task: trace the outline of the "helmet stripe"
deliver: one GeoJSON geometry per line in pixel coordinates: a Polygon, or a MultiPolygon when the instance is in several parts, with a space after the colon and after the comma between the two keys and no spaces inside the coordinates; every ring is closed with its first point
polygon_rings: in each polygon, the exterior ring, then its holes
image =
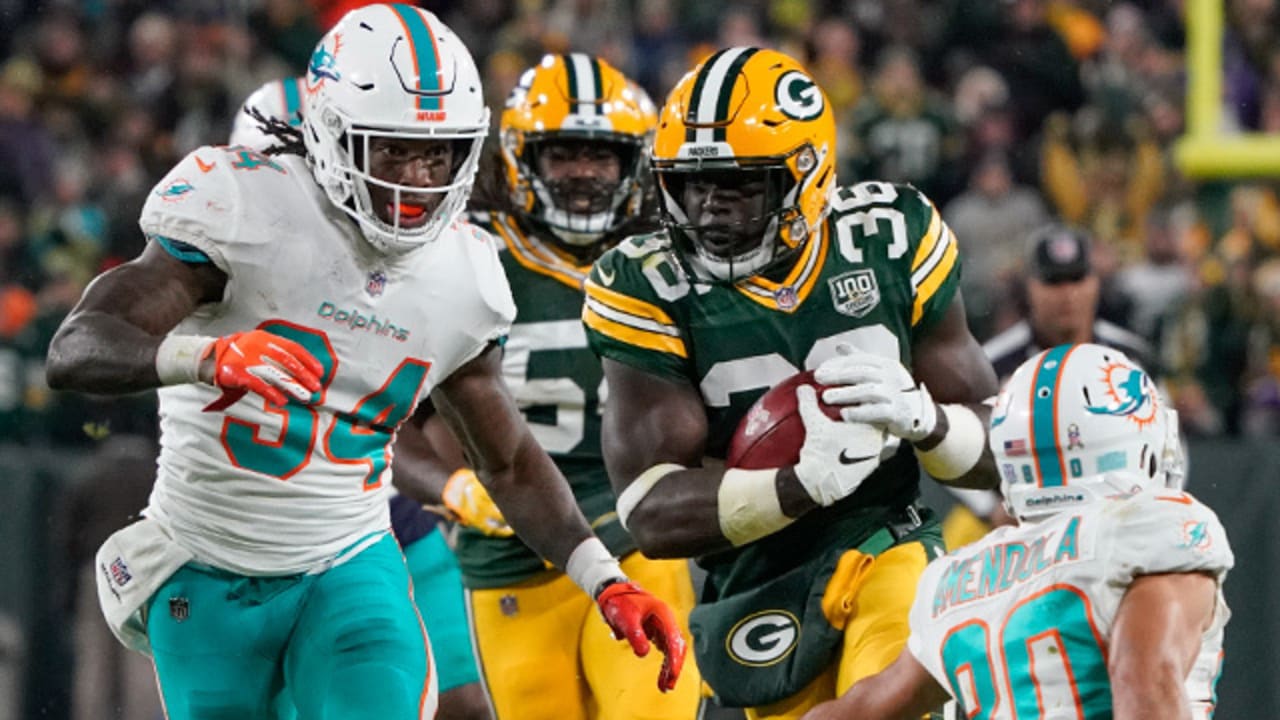
{"type": "Polygon", "coordinates": [[[389,6],[399,18],[405,30],[411,54],[414,59],[414,68],[417,79],[417,90],[435,93],[431,95],[420,94],[416,95],[416,109],[437,111],[443,109],[443,100],[438,94],[442,89],[439,76],[440,65],[438,49],[436,45],[434,34],[419,10],[413,6],[396,4],[389,6]]]}
{"type": "MultiPolygon", "coordinates": [[[[686,121],[689,125],[708,125],[726,122],[729,102],[736,79],[742,67],[759,49],[755,48],[734,47],[723,50],[715,54],[704,63],[691,93],[686,121]]],[[[708,143],[726,141],[726,127],[716,127],[688,128],[686,132],[686,142],[708,143]]]]}
{"type": "Polygon", "coordinates": [[[1076,346],[1060,345],[1044,353],[1036,369],[1031,388],[1031,443],[1040,487],[1061,486],[1065,484],[1066,472],[1066,461],[1058,441],[1059,403],[1058,389],[1063,375],[1063,368],[1069,356],[1076,346]]]}
{"type": "Polygon", "coordinates": [[[570,114],[592,115],[596,114],[596,107],[601,95],[600,88],[600,75],[598,61],[583,53],[573,53],[564,57],[568,80],[568,91],[570,98],[570,114]]]}
{"type": "Polygon", "coordinates": [[[285,78],[281,83],[283,99],[283,104],[285,111],[284,120],[291,126],[296,127],[300,125],[301,102],[299,85],[301,79],[297,77],[285,78]]]}

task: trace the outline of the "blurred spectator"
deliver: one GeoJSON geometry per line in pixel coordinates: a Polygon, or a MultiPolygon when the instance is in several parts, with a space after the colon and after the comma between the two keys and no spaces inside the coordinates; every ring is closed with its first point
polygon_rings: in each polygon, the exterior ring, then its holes
{"type": "Polygon", "coordinates": [[[46,193],[52,184],[55,148],[36,111],[35,99],[42,89],[43,79],[40,69],[31,61],[20,56],[7,60],[0,68],[0,198],[13,198],[25,205],[33,204],[46,193]]]}
{"type": "Polygon", "coordinates": [[[1113,115],[1087,105],[1072,117],[1058,113],[1047,121],[1041,156],[1042,185],[1057,214],[1068,223],[1085,228],[1099,241],[1118,254],[1122,262],[1136,260],[1141,251],[1141,239],[1148,211],[1163,196],[1166,172],[1163,155],[1144,121],[1137,115],[1113,115]]]}
{"type": "Polygon", "coordinates": [[[657,102],[661,102],[688,66],[682,52],[689,42],[685,26],[677,16],[677,0],[647,0],[638,4],[632,59],[633,72],[629,73],[657,102]]]}
{"type": "Polygon", "coordinates": [[[811,49],[806,66],[817,82],[826,92],[835,116],[841,118],[856,105],[862,95],[863,81],[859,73],[860,59],[860,40],[854,26],[840,18],[829,17],[821,20],[813,27],[809,37],[811,49]]]}
{"type": "Polygon", "coordinates": [[[1193,281],[1193,271],[1187,263],[1173,210],[1162,206],[1149,214],[1144,241],[1145,255],[1143,259],[1119,270],[1116,279],[1117,289],[1130,300],[1130,327],[1150,343],[1158,343],[1159,323],[1168,309],[1179,305],[1190,293],[1193,281]]]}
{"type": "Polygon", "coordinates": [[[981,159],[971,174],[968,189],[942,208],[943,216],[959,241],[965,263],[962,278],[962,291],[971,329],[978,340],[983,340],[1017,320],[1011,287],[1022,269],[1026,237],[1049,220],[1040,194],[1032,188],[1015,184],[1008,158],[1000,150],[994,150],[981,159]]]}
{"type": "Polygon", "coordinates": [[[995,4],[1004,9],[1001,20],[994,29],[988,29],[973,41],[979,43],[979,59],[999,71],[1009,85],[1011,97],[1015,99],[1014,107],[1018,137],[1024,140],[1036,135],[1046,117],[1056,110],[1073,111],[1083,103],[1084,95],[1079,66],[1062,37],[1049,25],[1047,17],[1047,0],[1011,0],[995,4]]]}
{"type": "Polygon", "coordinates": [[[925,85],[915,53],[903,45],[886,50],[882,55],[872,81],[871,92],[860,104],[852,118],[853,144],[844,151],[845,182],[855,182],[860,179],[872,179],[913,184],[936,202],[944,203],[958,192],[960,180],[957,175],[964,148],[963,135],[948,105],[925,85]]]}
{"type": "Polygon", "coordinates": [[[1155,375],[1158,371],[1152,361],[1150,346],[1141,337],[1097,316],[1102,285],[1093,265],[1091,239],[1080,231],[1060,225],[1050,225],[1033,232],[1028,243],[1026,288],[1027,316],[983,345],[999,379],[1007,378],[1019,365],[1042,350],[1066,343],[1093,342],[1113,347],[1125,353],[1155,375]]]}
{"type": "Polygon", "coordinates": [[[352,2],[341,0],[334,2],[316,1],[327,10],[317,17],[305,0],[265,0],[254,4],[255,9],[249,14],[248,23],[259,43],[281,59],[288,68],[300,69],[305,67],[316,44],[325,30],[337,22],[346,11],[371,3],[358,1],[352,2]]]}
{"type": "Polygon", "coordinates": [[[1254,299],[1249,287],[1250,271],[1246,261],[1239,259],[1224,262],[1211,256],[1201,266],[1190,294],[1183,303],[1170,309],[1164,322],[1161,337],[1162,366],[1166,371],[1165,386],[1178,413],[1183,430],[1191,435],[1208,436],[1223,434],[1239,435],[1242,403],[1241,386],[1248,364],[1248,346],[1254,299]]]}

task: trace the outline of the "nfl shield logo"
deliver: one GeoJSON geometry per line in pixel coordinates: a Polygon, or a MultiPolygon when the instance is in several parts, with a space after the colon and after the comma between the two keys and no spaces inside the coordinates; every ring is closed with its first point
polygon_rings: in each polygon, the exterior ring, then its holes
{"type": "Polygon", "coordinates": [[[171,597],[169,600],[169,608],[171,617],[177,622],[182,622],[189,618],[189,601],[183,597],[171,597]]]}
{"type": "Polygon", "coordinates": [[[373,297],[377,297],[381,295],[385,289],[387,278],[385,274],[380,270],[375,270],[369,274],[366,283],[365,289],[368,294],[373,297]]]}
{"type": "Polygon", "coordinates": [[[109,564],[109,572],[113,581],[117,586],[122,587],[128,583],[132,578],[131,574],[127,565],[121,557],[117,557],[109,564]]]}
{"type": "Polygon", "coordinates": [[[864,269],[841,274],[829,279],[829,286],[834,306],[838,312],[856,318],[864,317],[881,301],[878,286],[874,270],[864,269]]]}
{"type": "Polygon", "coordinates": [[[510,617],[518,614],[518,604],[517,599],[514,595],[506,594],[501,597],[499,602],[501,611],[504,616],[510,617]]]}
{"type": "Polygon", "coordinates": [[[779,308],[785,310],[789,310],[795,307],[798,302],[798,296],[795,289],[790,286],[782,286],[775,291],[774,295],[779,308]]]}

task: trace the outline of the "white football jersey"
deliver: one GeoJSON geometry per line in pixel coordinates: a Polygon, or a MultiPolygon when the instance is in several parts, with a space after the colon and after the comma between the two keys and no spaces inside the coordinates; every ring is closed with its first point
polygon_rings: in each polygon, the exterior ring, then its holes
{"type": "Polygon", "coordinates": [[[1040,522],[1004,528],[931,563],[921,579],[910,617],[909,651],[962,706],[961,716],[998,720],[1034,717],[1049,720],[1111,718],[1111,689],[1106,662],[1108,640],[1119,605],[1131,581],[1143,574],[1202,571],[1217,576],[1219,588],[1213,624],[1201,639],[1201,651],[1185,684],[1196,719],[1212,716],[1214,687],[1221,664],[1223,631],[1229,616],[1220,585],[1234,562],[1225,532],[1214,512],[1186,494],[1162,489],[1100,502],[1075,514],[1065,512],[1040,522]]]}
{"type": "Polygon", "coordinates": [[[285,574],[323,568],[344,549],[389,526],[387,506],[392,441],[397,427],[433,387],[508,331],[516,310],[491,235],[461,220],[434,241],[400,257],[378,254],[365,242],[357,227],[325,197],[301,157],[269,158],[244,148],[204,147],[192,152],[161,181],[146,202],[139,224],[152,242],[182,242],[204,252],[229,277],[222,302],[202,306],[172,331],[213,337],[260,327],[300,343],[325,366],[321,389],[309,406],[291,401],[284,409],[269,408],[252,392],[221,413],[202,411],[221,391],[200,383],[159,389],[162,438],[158,477],[147,512],[167,525],[200,561],[243,574],[285,574]]]}

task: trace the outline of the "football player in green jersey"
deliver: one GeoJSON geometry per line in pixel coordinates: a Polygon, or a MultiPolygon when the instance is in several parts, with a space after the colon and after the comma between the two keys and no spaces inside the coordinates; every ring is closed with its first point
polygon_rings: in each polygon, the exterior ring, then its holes
{"type": "Polygon", "coordinates": [[[725,703],[747,707],[751,718],[792,718],[891,663],[907,639],[907,618],[917,579],[941,543],[933,513],[917,504],[919,466],[943,483],[992,488],[998,481],[986,442],[984,401],[997,391],[993,371],[965,324],[958,284],[957,242],[931,202],[912,187],[872,181],[839,188],[834,177],[835,127],[825,94],[798,62],[773,50],[737,47],[720,50],[681,79],[660,113],[652,156],[664,227],[661,232],[627,239],[598,260],[589,278],[583,317],[591,347],[601,356],[610,393],[603,417],[603,448],[622,522],[649,557],[697,557],[709,574],[703,597],[689,618],[701,675],[725,703]],[[776,382],[805,369],[815,369],[825,403],[840,406],[841,420],[826,417],[809,385],[796,391],[806,435],[797,464],[767,469],[725,468],[704,458],[724,458],[730,440],[751,403],[776,382]]]}
{"type": "MultiPolygon", "coordinates": [[[[581,320],[584,281],[594,259],[640,222],[649,169],[645,152],[656,123],[656,110],[644,91],[603,60],[584,54],[548,55],[523,75],[501,115],[497,210],[472,214],[472,221],[491,231],[504,246],[501,258],[518,311],[504,351],[503,372],[538,441],[569,480],[580,508],[629,574],[686,619],[695,599],[686,561],[645,559],[619,524],[599,442],[603,376],[600,363],[588,347],[581,320]]],[[[687,665],[680,686],[660,694],[649,676],[626,665],[635,661],[610,635],[598,613],[563,572],[551,568],[512,532],[474,473],[454,457],[455,441],[431,420],[426,435],[445,466],[456,469],[437,493],[460,526],[455,549],[462,570],[483,681],[499,719],[568,720],[606,719],[687,720],[696,716],[701,688],[695,669],[687,665]]]]}

